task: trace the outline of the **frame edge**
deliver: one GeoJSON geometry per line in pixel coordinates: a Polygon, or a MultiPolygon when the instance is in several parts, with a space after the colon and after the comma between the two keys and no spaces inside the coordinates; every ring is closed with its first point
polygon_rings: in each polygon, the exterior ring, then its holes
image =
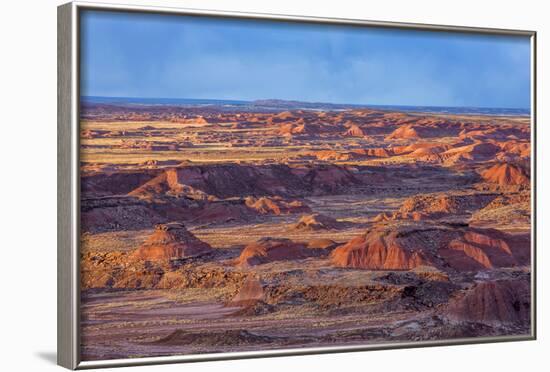
{"type": "Polygon", "coordinates": [[[75,325],[75,315],[73,309],[75,291],[72,264],[74,260],[75,252],[73,245],[72,207],[73,193],[71,181],[73,177],[72,162],[73,153],[71,143],[74,135],[72,127],[72,119],[74,108],[72,104],[73,86],[73,45],[72,41],[74,32],[73,27],[73,2],[58,6],[57,11],[57,135],[57,364],[68,369],[75,369],[78,364],[77,357],[74,352],[77,342],[75,325]]]}
{"type": "MultiPolygon", "coordinates": [[[[74,370],[214,361],[219,361],[326,354],[429,347],[471,345],[489,343],[532,341],[537,340],[536,307],[536,209],[532,210],[534,232],[532,236],[535,242],[533,248],[532,295],[533,299],[531,332],[527,335],[498,337],[474,340],[468,339],[445,340],[441,342],[396,343],[370,346],[334,348],[323,350],[308,348],[304,350],[283,349],[279,351],[267,351],[239,354],[226,353],[199,355],[190,358],[182,355],[133,359],[90,361],[80,361],[79,322],[79,265],[77,259],[79,255],[79,234],[78,211],[78,201],[80,191],[72,181],[80,176],[77,167],[79,154],[73,145],[79,129],[78,115],[79,105],[71,99],[78,96],[79,62],[79,37],[78,22],[79,12],[83,10],[97,10],[127,12],[187,15],[283,21],[409,29],[415,30],[489,34],[496,35],[527,36],[533,38],[532,85],[533,94],[532,119],[536,132],[536,64],[537,30],[527,30],[491,28],[356,19],[231,11],[179,7],[139,5],[128,3],[113,4],[82,0],[75,1],[58,6],[58,194],[58,322],[57,326],[58,338],[58,365],[74,370]]],[[[536,135],[533,150],[536,160],[536,135]]],[[[536,168],[533,180],[536,189],[536,168]]],[[[534,201],[537,191],[533,191],[534,201]]]]}

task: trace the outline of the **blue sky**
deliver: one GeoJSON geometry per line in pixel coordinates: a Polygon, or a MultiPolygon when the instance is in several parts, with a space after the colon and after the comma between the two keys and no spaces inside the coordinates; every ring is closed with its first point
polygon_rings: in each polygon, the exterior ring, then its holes
{"type": "Polygon", "coordinates": [[[303,24],[237,19],[93,11],[83,11],[81,22],[81,94],[87,96],[255,100],[272,98],[306,101],[384,105],[404,105],[526,108],[530,106],[530,43],[528,37],[497,36],[312,24],[303,24]]]}

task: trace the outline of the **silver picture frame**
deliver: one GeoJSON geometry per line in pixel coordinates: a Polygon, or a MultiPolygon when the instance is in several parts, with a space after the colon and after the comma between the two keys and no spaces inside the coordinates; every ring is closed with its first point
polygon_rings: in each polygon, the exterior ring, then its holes
{"type": "Polygon", "coordinates": [[[354,19],[328,18],[275,14],[251,13],[149,6],[121,5],[75,1],[58,7],[58,50],[58,99],[57,214],[57,359],[58,365],[71,369],[81,369],[109,367],[254,358],[391,349],[532,340],[536,340],[536,281],[537,271],[536,248],[536,124],[537,120],[536,81],[536,31],[391,22],[354,19]],[[80,298],[79,250],[80,240],[80,184],[79,161],[79,41],[79,18],[82,10],[104,10],[126,12],[138,12],[179,15],[195,15],[252,19],[278,20],[282,21],[361,26],[483,34],[528,36],[531,41],[531,209],[532,216],[531,229],[531,263],[532,267],[531,284],[531,331],[530,335],[488,337],[434,341],[405,342],[355,346],[325,347],[224,353],[94,361],[80,361],[80,334],[79,330],[80,298]]]}

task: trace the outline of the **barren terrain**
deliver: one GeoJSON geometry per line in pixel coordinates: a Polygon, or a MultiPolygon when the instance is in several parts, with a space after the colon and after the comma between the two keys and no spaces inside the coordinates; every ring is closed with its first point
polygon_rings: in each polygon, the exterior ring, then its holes
{"type": "Polygon", "coordinates": [[[83,360],[325,346],[530,334],[531,185],[530,180],[531,134],[528,116],[451,115],[362,109],[336,110],[260,110],[230,109],[213,106],[186,107],[91,104],[83,107],[81,122],[81,341],[83,360]]]}

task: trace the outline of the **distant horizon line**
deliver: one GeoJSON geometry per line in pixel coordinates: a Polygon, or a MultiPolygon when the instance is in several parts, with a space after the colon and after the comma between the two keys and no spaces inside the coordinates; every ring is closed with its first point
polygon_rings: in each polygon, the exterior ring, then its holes
{"type": "Polygon", "coordinates": [[[399,104],[375,104],[353,103],[339,103],[315,101],[304,101],[292,99],[274,98],[260,98],[252,100],[236,99],[230,99],[226,98],[222,99],[214,98],[198,98],[166,97],[147,97],[125,96],[111,96],[85,95],[80,94],[80,99],[87,98],[116,99],[124,99],[129,100],[133,99],[146,100],[168,100],[211,101],[213,102],[228,101],[244,103],[252,103],[260,101],[286,102],[291,103],[301,103],[313,105],[325,105],[346,106],[369,107],[393,107],[438,108],[460,108],[483,109],[495,109],[518,110],[527,110],[531,111],[531,107],[500,107],[478,106],[454,106],[432,105],[421,105],[399,104]]]}

